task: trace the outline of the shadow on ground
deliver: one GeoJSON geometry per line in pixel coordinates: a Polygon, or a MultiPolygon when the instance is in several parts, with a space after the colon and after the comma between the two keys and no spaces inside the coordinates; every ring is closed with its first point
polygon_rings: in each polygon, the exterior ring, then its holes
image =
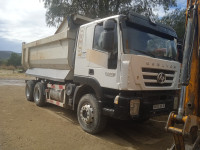
{"type": "MultiPolygon", "coordinates": [[[[140,123],[132,121],[125,121],[108,118],[108,123],[106,129],[101,133],[97,135],[93,135],[104,140],[126,147],[131,147],[138,150],[157,150],[166,149],[170,147],[173,141],[172,136],[171,134],[165,132],[164,128],[165,126],[165,122],[167,118],[167,116],[161,116],[163,117],[158,117],[155,119],[150,119],[150,120],[143,123],[140,123]],[[159,120],[164,120],[162,121],[159,120]]],[[[43,108],[49,110],[62,117],[68,120],[75,125],[79,126],[79,124],[76,116],[76,112],[62,108],[56,106],[51,104],[49,104],[43,108]]]]}

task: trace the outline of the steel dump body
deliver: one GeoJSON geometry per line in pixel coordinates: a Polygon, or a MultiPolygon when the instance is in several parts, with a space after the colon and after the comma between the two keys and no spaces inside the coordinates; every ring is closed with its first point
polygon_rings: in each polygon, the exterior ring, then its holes
{"type": "Polygon", "coordinates": [[[64,81],[66,79],[70,80],[73,76],[73,58],[75,42],[77,32],[80,25],[91,20],[87,20],[87,18],[85,18],[78,16],[74,16],[74,18],[66,18],[60,26],[53,36],[50,36],[46,38],[35,41],[30,43],[24,44],[22,46],[23,51],[22,52],[22,64],[25,69],[27,69],[26,74],[32,75],[38,77],[43,77],[48,79],[52,79],[60,81],[64,81]],[[73,19],[73,24],[72,22],[73,19]]]}
{"type": "Polygon", "coordinates": [[[33,68],[44,68],[53,69],[66,70],[70,70],[70,67],[69,60],[72,56],[74,47],[75,36],[71,33],[67,31],[64,31],[64,32],[56,34],[47,38],[43,39],[27,44],[23,46],[23,66],[28,69],[33,68]]]}

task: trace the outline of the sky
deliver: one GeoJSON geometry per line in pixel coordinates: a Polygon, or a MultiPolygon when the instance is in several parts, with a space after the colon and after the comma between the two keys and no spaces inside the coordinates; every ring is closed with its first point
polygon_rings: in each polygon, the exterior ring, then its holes
{"type": "MultiPolygon", "coordinates": [[[[177,6],[175,7],[170,8],[168,12],[170,12],[176,9],[177,8],[182,9],[186,8],[187,2],[187,0],[177,0],[177,6]]],[[[159,18],[162,18],[165,14],[165,12],[163,8],[157,7],[159,8],[157,8],[153,11],[156,12],[158,14],[159,18]]]]}
{"type": "Polygon", "coordinates": [[[42,0],[0,0],[0,50],[5,50],[17,52],[21,52],[21,43],[24,42],[29,42],[37,40],[51,35],[55,33],[56,29],[56,28],[51,27],[50,29],[46,24],[45,19],[45,9],[42,0]]]}
{"type": "MultiPolygon", "coordinates": [[[[0,0],[0,51],[3,50],[8,51],[12,51],[20,53],[21,51],[21,43],[24,42],[28,42],[26,43],[33,41],[52,35],[55,33],[56,29],[55,27],[49,27],[46,25],[45,18],[45,14],[46,10],[44,7],[42,0],[0,0]]],[[[185,8],[186,6],[186,1],[188,0],[177,0],[178,7],[181,8],[185,8]]],[[[161,18],[164,14],[163,10],[158,8],[157,12],[161,18]]],[[[174,9],[176,8],[171,8],[170,11],[174,9]]]]}

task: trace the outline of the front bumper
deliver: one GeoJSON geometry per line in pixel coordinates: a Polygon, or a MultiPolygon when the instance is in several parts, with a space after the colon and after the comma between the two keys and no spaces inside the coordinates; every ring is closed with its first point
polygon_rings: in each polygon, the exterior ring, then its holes
{"type": "Polygon", "coordinates": [[[118,97],[118,101],[117,103],[115,102],[113,107],[112,109],[104,108],[103,110],[104,114],[118,119],[122,119],[123,120],[132,118],[133,119],[149,118],[150,117],[162,115],[167,114],[174,110],[174,97],[176,96],[176,92],[175,91],[171,91],[165,92],[167,91],[161,91],[157,92],[153,91],[154,92],[144,92],[135,94],[135,96],[130,96],[128,93],[127,95],[124,93],[119,95],[118,97]],[[138,100],[140,101],[138,114],[136,115],[131,115],[130,110],[130,101],[132,100],[138,100]],[[154,105],[158,105],[156,104],[164,104],[165,106],[165,108],[156,108],[158,109],[153,108],[154,105]]]}

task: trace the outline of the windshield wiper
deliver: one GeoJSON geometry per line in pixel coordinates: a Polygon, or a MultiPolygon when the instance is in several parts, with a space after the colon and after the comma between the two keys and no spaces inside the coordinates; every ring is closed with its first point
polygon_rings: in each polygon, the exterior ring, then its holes
{"type": "Polygon", "coordinates": [[[155,55],[151,53],[144,51],[133,49],[133,51],[139,52],[148,56],[151,56],[155,58],[155,55]]]}
{"type": "Polygon", "coordinates": [[[163,56],[157,56],[158,58],[162,58],[173,61],[176,61],[175,58],[171,57],[163,56]]]}

